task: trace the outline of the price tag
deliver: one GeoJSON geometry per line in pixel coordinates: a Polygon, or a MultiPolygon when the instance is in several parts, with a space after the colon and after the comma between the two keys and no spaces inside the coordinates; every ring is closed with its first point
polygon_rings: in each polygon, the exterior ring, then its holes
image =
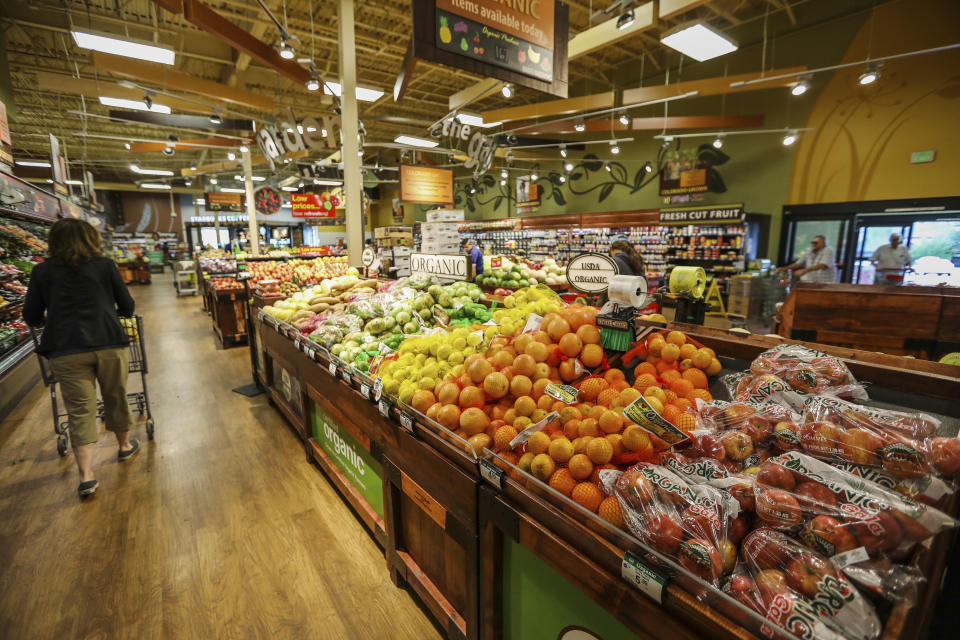
{"type": "Polygon", "coordinates": [[[378,408],[381,415],[385,417],[389,418],[390,410],[390,405],[386,399],[381,399],[378,403],[378,408]]]}
{"type": "Polygon", "coordinates": [[[331,361],[328,368],[330,374],[334,376],[336,376],[336,372],[337,368],[336,363],[335,361],[331,361]]]}
{"type": "Polygon", "coordinates": [[[301,350],[301,345],[302,345],[300,337],[298,336],[294,338],[294,345],[297,350],[301,350]]]}
{"type": "Polygon", "coordinates": [[[624,580],[650,597],[659,604],[662,605],[663,592],[667,583],[667,579],[649,567],[633,554],[627,550],[623,558],[621,566],[621,574],[624,580]]]}
{"type": "Polygon", "coordinates": [[[556,412],[552,412],[538,422],[525,428],[516,436],[510,441],[510,446],[515,447],[519,444],[525,444],[533,434],[541,430],[547,426],[547,424],[558,418],[560,415],[556,412]]]}
{"type": "Polygon", "coordinates": [[[688,435],[669,422],[664,419],[652,408],[644,397],[640,396],[629,405],[623,409],[623,415],[635,424],[652,433],[671,445],[676,445],[689,439],[688,435]]]}
{"type": "Polygon", "coordinates": [[[496,466],[494,463],[486,459],[480,459],[480,469],[481,475],[486,481],[497,489],[502,491],[502,479],[504,475],[504,471],[496,466]]]}
{"type": "Polygon", "coordinates": [[[834,555],[831,559],[832,563],[839,569],[844,569],[850,565],[869,560],[869,555],[864,547],[862,546],[849,551],[834,555]]]}
{"type": "Polygon", "coordinates": [[[342,379],[347,383],[350,384],[352,381],[352,377],[350,372],[345,368],[341,370],[342,379]]]}
{"type": "Polygon", "coordinates": [[[413,433],[413,427],[414,421],[413,417],[408,414],[404,412],[400,412],[399,415],[401,425],[409,432],[413,433]]]}
{"type": "Polygon", "coordinates": [[[373,385],[374,397],[375,401],[379,402],[381,398],[383,389],[383,385],[382,378],[378,377],[374,381],[373,385]]]}
{"type": "Polygon", "coordinates": [[[544,392],[551,397],[567,404],[572,404],[576,402],[578,395],[578,391],[574,386],[551,383],[545,387],[544,392]]]}
{"type": "Polygon", "coordinates": [[[367,384],[363,383],[365,384],[361,384],[360,391],[361,395],[366,399],[370,400],[370,388],[367,384]]]}

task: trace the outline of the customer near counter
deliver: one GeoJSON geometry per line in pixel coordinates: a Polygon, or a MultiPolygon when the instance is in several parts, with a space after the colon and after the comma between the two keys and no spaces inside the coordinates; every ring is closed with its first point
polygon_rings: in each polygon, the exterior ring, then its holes
{"type": "Polygon", "coordinates": [[[645,266],[641,255],[635,250],[634,246],[625,240],[617,240],[610,245],[610,254],[613,259],[617,263],[619,275],[640,276],[645,276],[645,266]]]}
{"type": "Polygon", "coordinates": [[[871,257],[871,261],[875,267],[875,284],[881,284],[898,283],[902,281],[903,271],[911,265],[912,259],[908,248],[901,244],[901,236],[897,233],[892,233],[889,238],[889,244],[879,247],[871,257]]]}
{"type": "Polygon", "coordinates": [[[468,254],[471,261],[474,265],[476,275],[482,274],[484,270],[483,251],[469,238],[463,241],[463,251],[468,254]]]}
{"type": "Polygon", "coordinates": [[[795,278],[802,282],[836,282],[836,267],[833,249],[826,245],[826,238],[822,235],[818,235],[813,238],[810,249],[803,253],[794,263],[776,268],[777,272],[792,270],[795,278]]]}

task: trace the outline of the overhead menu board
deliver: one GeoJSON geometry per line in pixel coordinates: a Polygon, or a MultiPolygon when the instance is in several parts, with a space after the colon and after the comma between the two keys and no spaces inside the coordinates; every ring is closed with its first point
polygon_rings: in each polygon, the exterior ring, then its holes
{"type": "Polygon", "coordinates": [[[568,94],[567,57],[569,14],[568,6],[558,0],[413,0],[413,36],[412,57],[436,62],[566,98],[568,94]]]}
{"type": "Polygon", "coordinates": [[[215,193],[205,193],[205,209],[209,211],[218,211],[243,212],[243,194],[235,193],[227,193],[217,192],[215,193]]]}
{"type": "Polygon", "coordinates": [[[400,170],[401,196],[401,202],[417,204],[453,204],[453,170],[418,166],[401,165],[400,170]]]}

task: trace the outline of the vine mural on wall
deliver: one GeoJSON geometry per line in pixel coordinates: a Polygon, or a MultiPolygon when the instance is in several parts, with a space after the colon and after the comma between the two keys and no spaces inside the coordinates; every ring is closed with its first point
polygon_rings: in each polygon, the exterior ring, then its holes
{"type": "MultiPolygon", "coordinates": [[[[633,173],[622,162],[602,160],[594,154],[587,154],[567,173],[552,170],[540,175],[537,184],[541,189],[541,202],[551,201],[558,207],[566,206],[570,197],[596,193],[598,204],[602,203],[619,189],[626,190],[626,195],[632,195],[658,181],[666,148],[660,148],[656,162],[639,165],[633,173]]],[[[514,191],[509,181],[505,186],[497,176],[487,174],[476,180],[462,183],[454,195],[454,207],[465,210],[467,215],[486,208],[504,218],[511,214],[511,203],[515,202],[514,191]]],[[[698,162],[708,168],[708,191],[721,194],[727,190],[725,184],[716,167],[729,161],[729,156],[709,144],[704,144],[697,148],[698,162]]],[[[420,211],[424,212],[433,207],[421,206],[420,211]]]]}

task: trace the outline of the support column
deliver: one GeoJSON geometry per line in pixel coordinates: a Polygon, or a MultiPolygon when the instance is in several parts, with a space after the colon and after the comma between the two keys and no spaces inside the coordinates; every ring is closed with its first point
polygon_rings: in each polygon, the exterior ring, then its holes
{"type": "Polygon", "coordinates": [[[339,51],[340,81],[342,89],[341,102],[342,159],[344,168],[344,194],[346,202],[346,242],[349,254],[349,265],[359,268],[362,266],[361,257],[364,237],[363,226],[363,204],[359,138],[358,111],[356,95],[356,62],[354,12],[354,0],[339,0],[339,51]]]}
{"type": "Polygon", "coordinates": [[[255,256],[260,254],[258,225],[255,207],[252,174],[252,164],[250,150],[242,151],[242,162],[244,173],[244,179],[246,210],[248,218],[248,233],[250,245],[250,254],[255,256]]]}

